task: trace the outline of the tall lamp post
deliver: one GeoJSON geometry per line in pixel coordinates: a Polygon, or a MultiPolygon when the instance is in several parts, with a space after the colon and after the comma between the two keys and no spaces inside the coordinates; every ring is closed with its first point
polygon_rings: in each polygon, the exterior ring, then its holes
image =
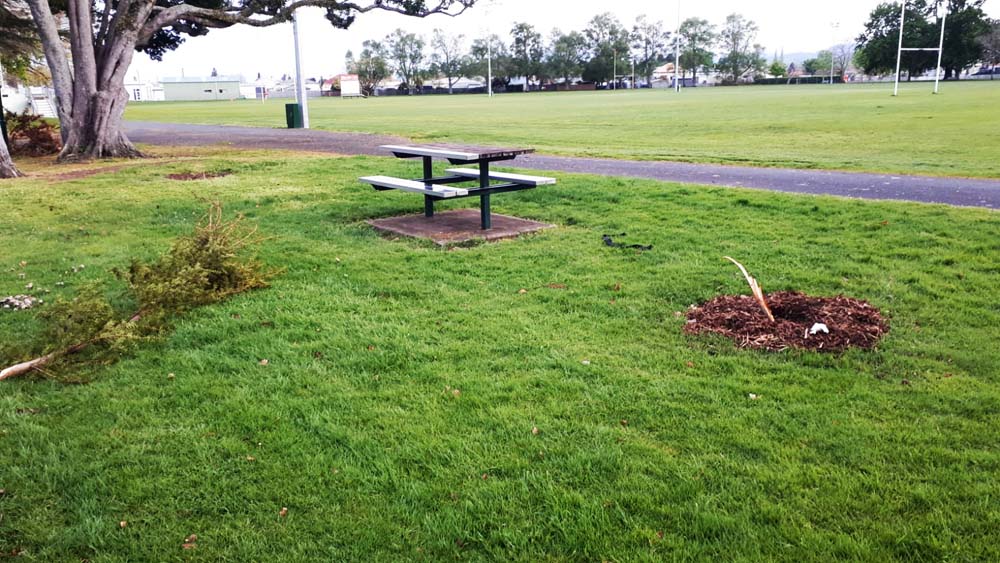
{"type": "Polygon", "coordinates": [[[833,44],[830,51],[831,55],[830,81],[831,87],[834,83],[834,68],[835,64],[834,53],[834,49],[836,48],[837,36],[837,31],[839,27],[839,22],[834,22],[831,24],[833,31],[833,44]]]}
{"type": "Polygon", "coordinates": [[[488,61],[488,97],[493,97],[493,91],[492,84],[493,80],[492,69],[492,42],[491,37],[489,33],[487,33],[488,61]]]}
{"type": "Polygon", "coordinates": [[[681,22],[680,21],[681,7],[680,0],[677,0],[677,12],[675,33],[674,68],[674,74],[675,92],[680,93],[679,72],[679,51],[680,39],[679,30],[681,22]]]}
{"type": "Polygon", "coordinates": [[[299,27],[298,29],[299,15],[296,10],[292,17],[295,55],[296,81],[296,98],[302,114],[302,127],[309,130],[308,97],[305,88],[305,79],[302,73],[301,64],[301,52],[299,38],[299,27]]]}

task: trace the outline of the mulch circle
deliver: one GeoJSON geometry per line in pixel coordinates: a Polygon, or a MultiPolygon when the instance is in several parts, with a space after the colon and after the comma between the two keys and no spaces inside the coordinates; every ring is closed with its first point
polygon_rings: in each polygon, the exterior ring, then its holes
{"type": "Polygon", "coordinates": [[[777,351],[794,348],[831,352],[839,352],[851,347],[869,349],[875,347],[889,328],[880,311],[866,301],[842,296],[830,297],[814,297],[798,292],[778,292],[765,296],[776,320],[772,323],[752,296],[722,295],[689,310],[684,331],[691,334],[716,333],[732,339],[738,347],[777,351]],[[829,331],[810,334],[810,329],[817,323],[825,324],[829,331]]]}
{"type": "Polygon", "coordinates": [[[224,172],[191,172],[170,174],[165,177],[172,180],[186,181],[206,179],[222,177],[230,175],[230,172],[222,171],[224,172]]]}

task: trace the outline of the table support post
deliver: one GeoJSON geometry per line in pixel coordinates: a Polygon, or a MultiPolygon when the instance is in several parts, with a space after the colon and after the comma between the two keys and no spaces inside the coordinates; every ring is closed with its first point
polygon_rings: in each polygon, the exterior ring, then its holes
{"type": "MultiPolygon", "coordinates": [[[[423,177],[425,182],[429,180],[433,177],[432,158],[428,156],[423,156],[423,177]]],[[[425,217],[429,218],[434,216],[434,198],[426,195],[424,197],[424,207],[425,217]]]]}
{"type": "MultiPolygon", "coordinates": [[[[489,230],[491,227],[491,207],[490,194],[486,193],[480,196],[481,218],[481,224],[482,230],[489,230]]],[[[484,161],[480,163],[480,188],[488,188],[490,184],[489,175],[489,161],[484,161]]]]}

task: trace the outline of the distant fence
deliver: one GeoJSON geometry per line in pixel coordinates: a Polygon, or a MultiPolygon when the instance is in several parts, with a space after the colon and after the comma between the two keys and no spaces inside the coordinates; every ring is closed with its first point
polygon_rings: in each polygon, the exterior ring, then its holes
{"type": "MultiPolygon", "coordinates": [[[[293,89],[288,89],[279,91],[273,90],[268,90],[268,97],[271,98],[287,99],[292,98],[296,98],[296,91],[293,89]]],[[[324,94],[317,90],[307,90],[306,93],[308,98],[320,97],[324,94]]]]}
{"type": "MultiPolygon", "coordinates": [[[[753,84],[758,85],[787,85],[810,84],[829,84],[831,79],[830,76],[803,76],[801,77],[767,78],[759,78],[754,80],[753,84]]],[[[833,83],[838,84],[843,84],[844,80],[842,76],[833,76],[833,83]]]]}

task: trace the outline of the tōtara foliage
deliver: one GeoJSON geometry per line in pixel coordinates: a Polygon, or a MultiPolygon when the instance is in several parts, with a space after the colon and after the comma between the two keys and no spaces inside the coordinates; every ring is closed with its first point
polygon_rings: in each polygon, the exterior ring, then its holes
{"type": "Polygon", "coordinates": [[[253,228],[246,226],[242,216],[227,220],[223,217],[222,206],[215,202],[191,234],[177,238],[167,252],[152,262],[134,260],[127,270],[114,272],[126,284],[122,294],[110,293],[99,283],[86,286],[73,299],[60,299],[38,316],[45,323],[43,354],[53,353],[64,363],[73,358],[110,362],[142,341],[163,334],[178,315],[193,308],[217,302],[246,291],[267,287],[269,279],[279,272],[266,268],[254,255],[254,249],[262,240],[253,228]]]}

